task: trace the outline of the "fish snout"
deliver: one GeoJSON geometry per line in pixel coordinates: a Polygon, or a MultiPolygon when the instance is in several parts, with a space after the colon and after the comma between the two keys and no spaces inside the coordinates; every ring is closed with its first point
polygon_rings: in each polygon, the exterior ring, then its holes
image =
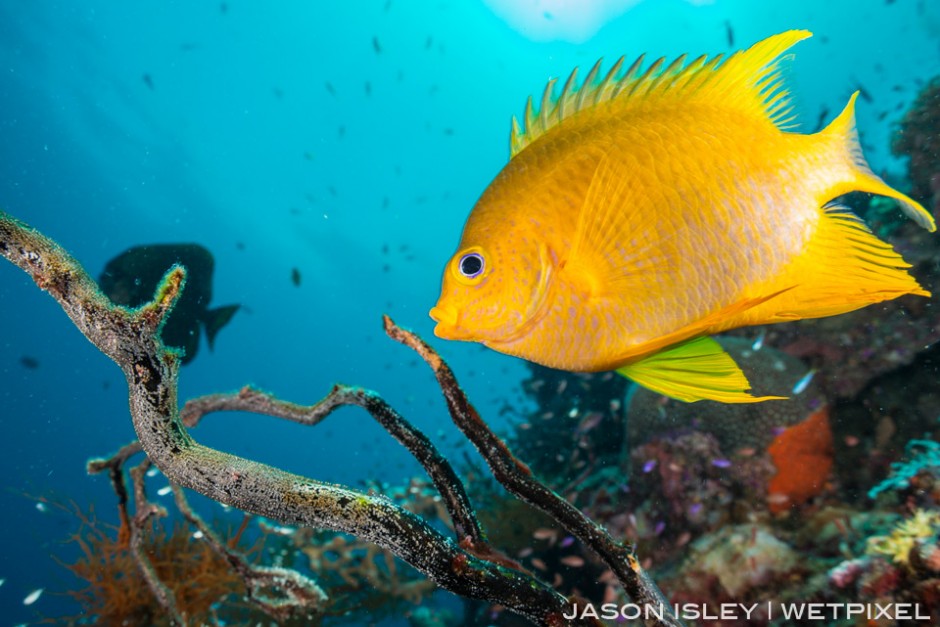
{"type": "Polygon", "coordinates": [[[461,339],[461,334],[458,329],[457,325],[459,314],[456,308],[450,305],[443,305],[439,304],[431,308],[429,315],[437,324],[434,330],[435,335],[444,339],[461,339]]]}

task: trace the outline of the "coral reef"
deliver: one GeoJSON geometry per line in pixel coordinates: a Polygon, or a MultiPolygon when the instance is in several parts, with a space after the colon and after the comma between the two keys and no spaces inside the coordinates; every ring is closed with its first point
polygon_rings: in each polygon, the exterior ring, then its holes
{"type": "MultiPolygon", "coordinates": [[[[75,507],[72,513],[81,521],[81,527],[71,538],[81,551],[81,557],[66,566],[71,573],[88,584],[85,588],[69,593],[81,604],[84,616],[92,616],[102,625],[168,625],[169,621],[146,583],[128,543],[121,537],[118,529],[100,522],[75,507]]],[[[168,530],[160,524],[151,530],[143,546],[158,577],[170,586],[180,613],[196,624],[208,624],[214,616],[214,605],[231,594],[237,599],[245,594],[244,582],[230,567],[224,558],[214,553],[206,543],[194,541],[190,527],[180,522],[168,530]]]]}
{"type": "Polygon", "coordinates": [[[908,488],[917,475],[922,473],[936,476],[940,471],[940,443],[930,440],[910,440],[907,445],[908,460],[892,464],[892,470],[891,475],[875,486],[868,493],[869,498],[876,498],[880,493],[890,490],[896,490],[908,488]]]}
{"type": "Polygon", "coordinates": [[[911,195],[931,208],[935,216],[940,210],[940,77],[935,77],[922,88],[912,108],[908,110],[900,124],[900,128],[892,143],[892,150],[895,155],[909,157],[909,175],[912,185],[911,195]]]}

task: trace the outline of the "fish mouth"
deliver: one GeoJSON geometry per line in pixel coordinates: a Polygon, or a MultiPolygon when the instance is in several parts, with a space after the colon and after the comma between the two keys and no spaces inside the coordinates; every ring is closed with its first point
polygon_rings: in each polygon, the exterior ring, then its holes
{"type": "Polygon", "coordinates": [[[438,305],[431,308],[429,315],[437,324],[434,330],[435,335],[443,339],[458,340],[466,340],[470,339],[470,334],[460,328],[458,324],[459,314],[456,308],[446,305],[438,305]]]}

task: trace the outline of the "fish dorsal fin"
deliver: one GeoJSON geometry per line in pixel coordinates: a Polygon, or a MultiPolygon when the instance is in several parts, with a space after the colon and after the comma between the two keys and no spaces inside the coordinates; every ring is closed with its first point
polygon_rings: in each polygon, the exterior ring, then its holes
{"type": "Polygon", "coordinates": [[[726,58],[720,54],[710,59],[703,55],[685,65],[685,54],[666,65],[665,58],[660,58],[643,71],[643,55],[624,71],[622,58],[601,78],[601,61],[596,62],[581,85],[577,84],[577,67],[570,75],[559,95],[555,94],[556,79],[549,80],[537,111],[530,96],[527,104],[522,125],[513,117],[510,142],[511,156],[515,156],[528,145],[568,118],[606,103],[622,112],[647,103],[662,104],[664,100],[685,103],[713,103],[757,117],[765,117],[780,128],[787,128],[793,119],[789,93],[783,85],[780,58],[783,53],[796,43],[811,36],[808,30],[791,30],[762,40],[744,51],[735,52],[726,58]]]}
{"type": "Polygon", "coordinates": [[[732,358],[715,339],[706,336],[693,339],[653,354],[641,360],[618,369],[618,373],[655,392],[686,402],[709,400],[731,403],[750,403],[781,399],[786,397],[772,396],[755,397],[748,393],[750,386],[745,376],[732,358]]]}

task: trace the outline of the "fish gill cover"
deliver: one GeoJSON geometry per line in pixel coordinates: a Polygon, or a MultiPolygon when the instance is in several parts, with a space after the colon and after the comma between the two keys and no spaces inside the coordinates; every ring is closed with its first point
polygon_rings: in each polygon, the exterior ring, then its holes
{"type": "MultiPolygon", "coordinates": [[[[774,5],[664,1],[592,3],[590,11],[565,14],[575,3],[493,2],[254,3],[212,0],[149,5],[8,3],[0,7],[1,126],[0,207],[58,241],[96,278],[122,252],[146,244],[200,242],[214,257],[211,307],[240,304],[215,343],[182,370],[180,400],[250,385],[302,404],[314,403],[338,380],[374,389],[440,446],[465,479],[491,543],[558,591],[621,603],[616,578],[572,533],[487,483],[482,463],[451,424],[423,361],[383,338],[381,313],[433,340],[428,310],[439,294],[441,266],[455,250],[461,226],[481,191],[506,163],[511,117],[551,79],[606,59],[728,53],[789,29],[811,29],[815,37],[799,46],[786,79],[807,134],[833,120],[854,91],[862,149],[874,172],[930,210],[937,207],[936,85],[940,15],[931,1],[791,2],[774,5]]],[[[470,345],[434,340],[480,413],[539,478],[618,538],[635,544],[638,555],[671,600],[694,604],[780,600],[846,602],[937,599],[937,465],[916,462],[937,438],[936,301],[908,296],[846,315],[737,331],[740,342],[720,341],[749,377],[754,393],[793,398],[733,408],[706,400],[688,406],[632,387],[614,374],[575,374],[533,366],[470,345]]],[[[5,430],[0,614],[13,625],[63,615],[100,623],[104,608],[130,612],[144,625],[161,607],[127,548],[126,529],[107,475],[86,476],[85,462],[134,440],[122,375],[83,339],[26,276],[6,264],[0,268],[0,402],[5,430]],[[133,581],[133,595],[115,584],[133,581]]],[[[213,531],[248,561],[289,566],[315,579],[351,624],[519,624],[498,607],[433,594],[427,579],[367,540],[254,519],[190,496],[205,525],[184,521],[162,475],[145,477],[149,498],[174,513],[147,539],[158,574],[186,611],[257,618],[257,608],[240,605],[245,580],[198,542],[213,531]],[[204,580],[201,597],[185,584],[204,580]]],[[[434,522],[448,516],[420,466],[362,414],[346,410],[313,430],[236,412],[192,430],[198,441],[305,475],[378,493],[434,522]]],[[[844,201],[913,266],[907,271],[936,295],[937,238],[902,220],[895,205],[859,195],[844,201]]]]}

